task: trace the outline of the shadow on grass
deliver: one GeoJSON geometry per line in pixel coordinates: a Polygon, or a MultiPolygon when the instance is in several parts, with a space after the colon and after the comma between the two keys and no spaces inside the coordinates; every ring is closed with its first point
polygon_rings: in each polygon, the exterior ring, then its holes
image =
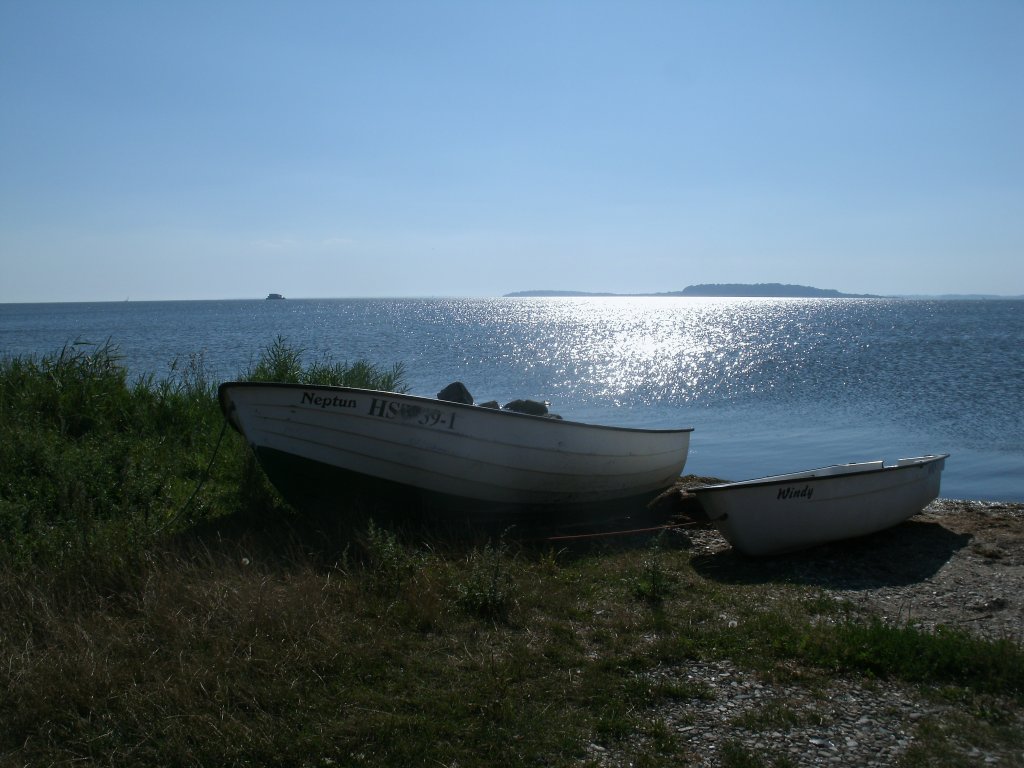
{"type": "Polygon", "coordinates": [[[524,555],[542,554],[555,549],[566,556],[591,554],[596,551],[620,551],[649,547],[655,537],[661,536],[662,547],[673,548],[690,546],[687,537],[670,526],[674,522],[663,510],[648,508],[642,504],[590,507],[570,513],[549,509],[527,510],[521,509],[491,510],[476,516],[463,510],[453,512],[408,495],[361,494],[331,504],[307,505],[300,511],[282,504],[257,513],[241,512],[205,521],[176,536],[170,543],[180,553],[200,552],[230,559],[246,558],[284,565],[299,563],[331,567],[341,558],[358,557],[371,524],[387,530],[405,545],[450,555],[462,554],[499,540],[524,555]]]}
{"type": "Polygon", "coordinates": [[[904,585],[920,582],[932,576],[960,549],[970,541],[971,536],[952,532],[940,524],[911,520],[891,529],[863,537],[824,545],[788,555],[762,558],[747,557],[729,549],[711,554],[695,556],[691,561],[694,569],[704,576],[717,582],[753,584],[781,582],[854,590],[904,585]]]}

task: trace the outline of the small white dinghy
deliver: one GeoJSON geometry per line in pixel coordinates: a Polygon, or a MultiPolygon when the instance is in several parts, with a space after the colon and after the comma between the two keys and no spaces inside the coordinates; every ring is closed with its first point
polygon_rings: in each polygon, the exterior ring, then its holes
{"type": "Polygon", "coordinates": [[[813,470],[760,478],[739,482],[700,486],[688,489],[695,495],[707,517],[737,551],[754,556],[780,554],[834,541],[862,536],[894,526],[916,514],[939,495],[941,473],[948,454],[901,459],[888,467],[881,461],[835,465],[813,470]]]}

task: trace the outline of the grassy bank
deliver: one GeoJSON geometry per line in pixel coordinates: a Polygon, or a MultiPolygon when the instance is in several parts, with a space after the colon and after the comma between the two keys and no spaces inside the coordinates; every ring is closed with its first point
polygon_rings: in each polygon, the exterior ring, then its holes
{"type": "MultiPolygon", "coordinates": [[[[826,692],[831,675],[904,681],[936,700],[956,703],[957,718],[924,721],[907,765],[965,765],[950,743],[967,743],[1003,750],[1024,748],[1017,722],[1024,693],[1024,654],[1013,643],[980,641],[956,632],[924,633],[855,616],[849,607],[792,584],[719,584],[693,569],[688,551],[666,535],[631,546],[603,546],[576,551],[516,544],[512,538],[459,543],[368,524],[353,533],[332,520],[298,515],[280,502],[233,431],[224,432],[213,389],[198,360],[187,361],[168,381],[129,382],[111,347],[85,352],[69,348],[44,360],[6,360],[0,371],[0,763],[12,765],[90,762],[113,765],[586,765],[593,761],[592,743],[625,750],[636,765],[680,765],[695,758],[689,746],[651,714],[659,704],[699,702],[710,694],[702,685],[651,683],[647,671],[698,661],[726,660],[765,682],[798,680],[826,692]]],[[[402,387],[401,371],[304,361],[301,353],[280,341],[267,349],[247,377],[402,387]]],[[[787,765],[785,756],[735,745],[722,755],[723,766],[787,765]]],[[[777,710],[762,717],[766,732],[786,720],[777,710]]]]}
{"type": "MultiPolygon", "coordinates": [[[[136,556],[158,537],[186,530],[197,524],[229,515],[255,516],[281,513],[281,505],[255,465],[240,436],[225,427],[216,398],[216,382],[210,381],[201,356],[175,362],[168,377],[131,380],[110,343],[96,347],[69,346],[41,359],[19,357],[0,360],[0,559],[8,563],[77,568],[89,563],[136,556]]],[[[401,365],[385,371],[360,361],[350,365],[322,360],[304,361],[304,352],[279,339],[263,350],[250,370],[240,373],[240,379],[286,381],[391,389],[403,388],[401,365]]]]}

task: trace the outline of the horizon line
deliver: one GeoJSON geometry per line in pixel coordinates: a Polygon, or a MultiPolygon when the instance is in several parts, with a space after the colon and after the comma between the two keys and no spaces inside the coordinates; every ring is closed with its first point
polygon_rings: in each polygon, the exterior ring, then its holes
{"type": "Polygon", "coordinates": [[[796,300],[819,299],[846,299],[867,301],[881,299],[938,300],[1024,300],[1024,294],[967,293],[919,294],[893,294],[830,296],[784,296],[682,295],[665,292],[653,293],[635,293],[542,291],[550,295],[523,295],[533,291],[518,291],[507,294],[487,295],[478,294],[470,295],[412,294],[396,295],[304,296],[285,296],[278,300],[270,300],[264,296],[242,296],[211,298],[67,299],[0,300],[0,305],[37,304],[104,304],[238,301],[303,301],[413,299],[432,300],[457,299],[495,299],[568,298],[578,299],[603,298],[703,299],[779,299],[796,300]]]}

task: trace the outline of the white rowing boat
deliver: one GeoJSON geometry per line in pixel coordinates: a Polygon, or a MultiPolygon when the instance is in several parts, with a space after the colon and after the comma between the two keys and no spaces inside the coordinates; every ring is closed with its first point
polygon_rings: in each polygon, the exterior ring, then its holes
{"type": "Polygon", "coordinates": [[[429,495],[435,500],[479,507],[564,507],[656,496],[680,477],[687,456],[691,429],[652,430],[602,426],[416,396],[363,389],[277,383],[227,382],[219,387],[219,401],[228,420],[248,441],[269,478],[288,500],[300,507],[309,502],[336,502],[349,494],[353,478],[370,478],[429,495]]]}
{"type": "Polygon", "coordinates": [[[700,486],[688,489],[695,495],[708,519],[737,550],[745,554],[758,556],[784,553],[828,542],[866,535],[897,525],[920,511],[939,495],[941,473],[948,454],[901,459],[888,467],[881,461],[836,465],[813,470],[730,483],[700,486]]]}

